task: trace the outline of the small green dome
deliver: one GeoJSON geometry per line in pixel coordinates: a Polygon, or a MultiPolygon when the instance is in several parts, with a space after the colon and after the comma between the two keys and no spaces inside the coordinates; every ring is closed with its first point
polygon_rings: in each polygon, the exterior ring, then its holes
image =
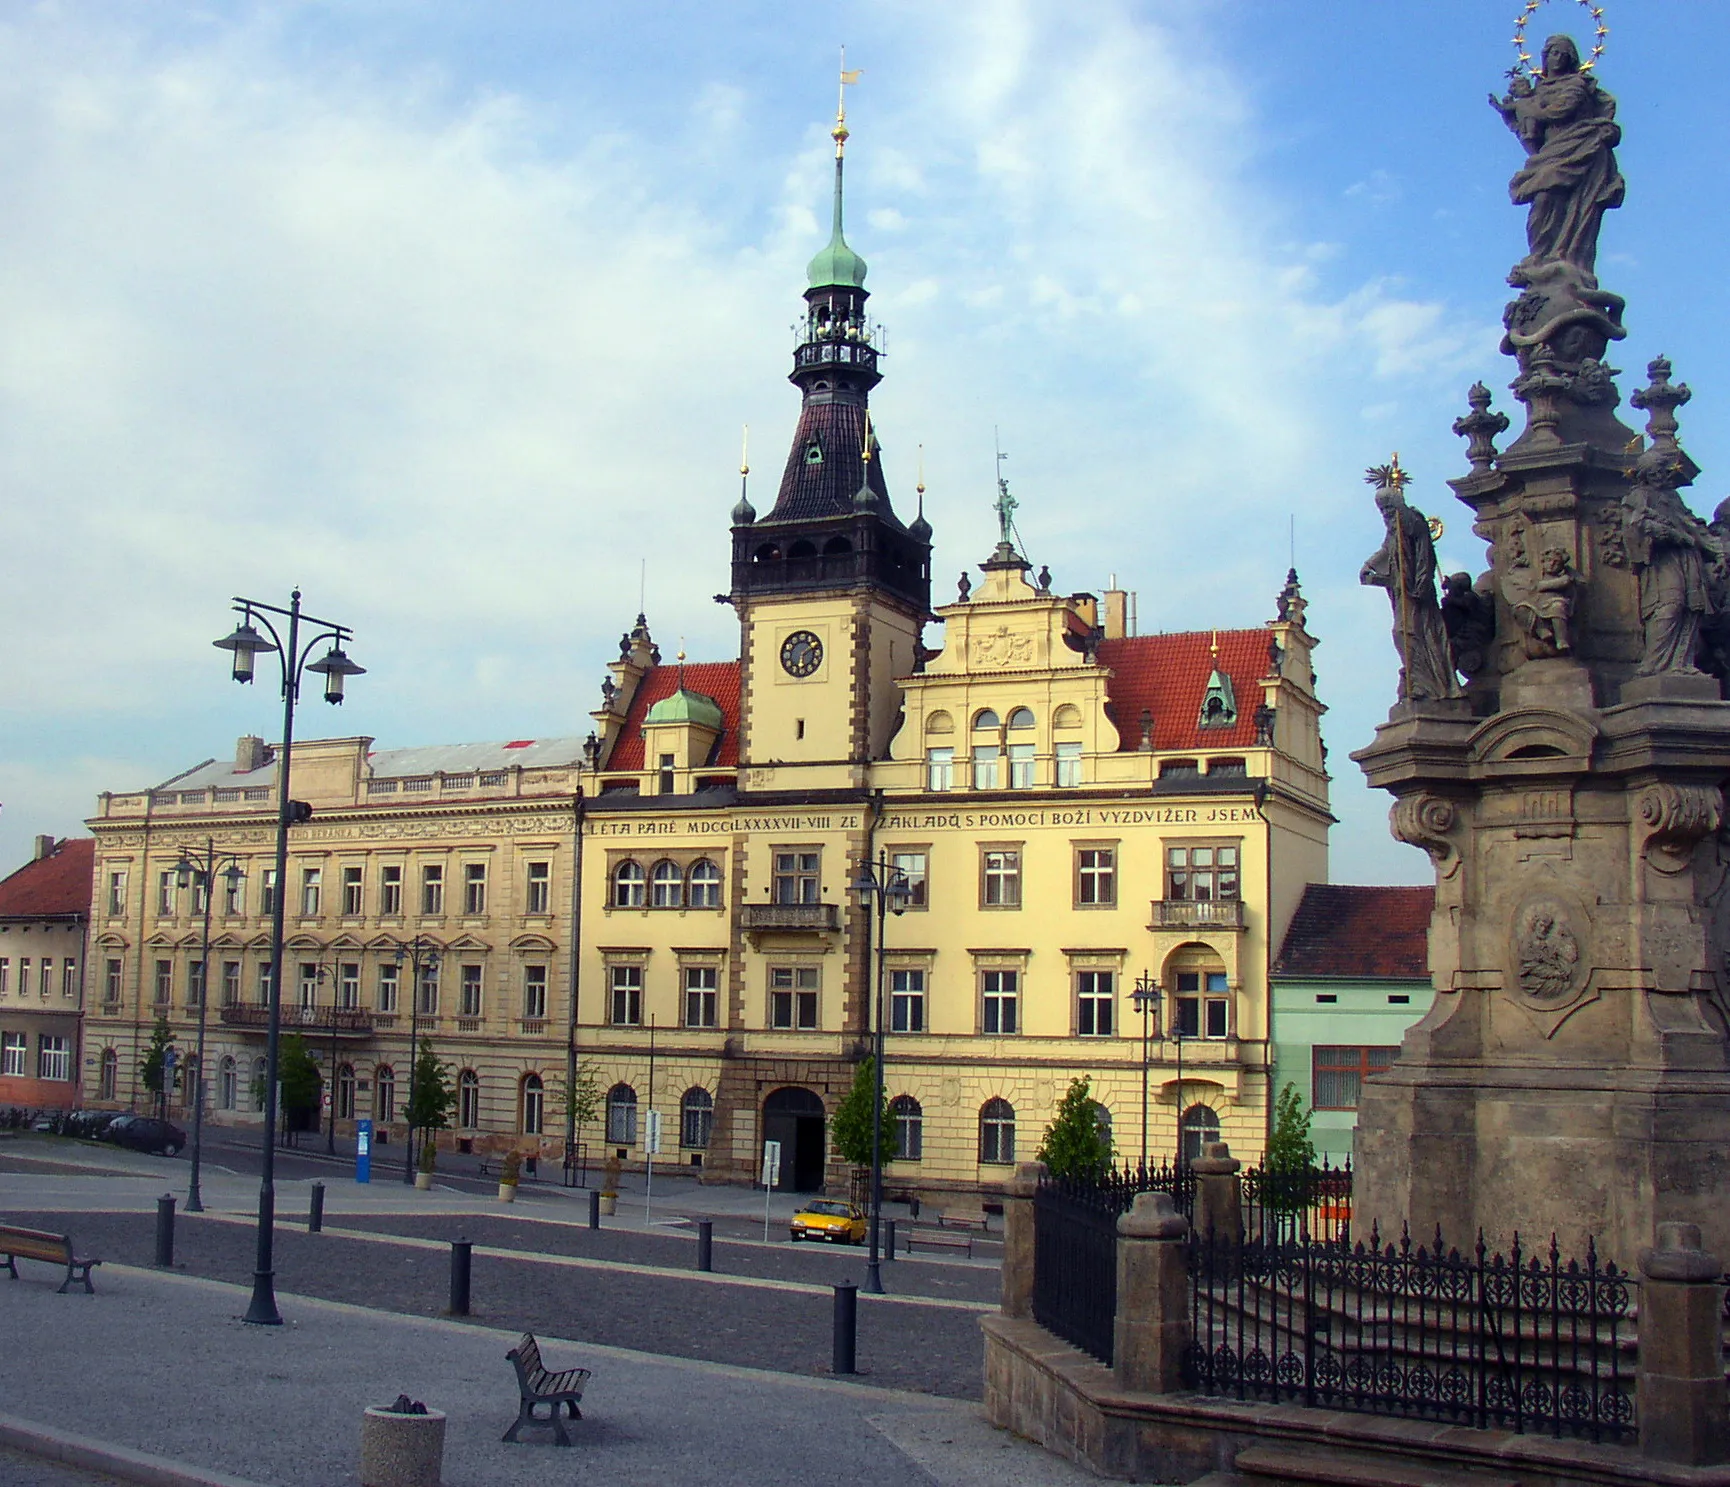
{"type": "Polygon", "coordinates": [[[723,730],[724,716],[721,708],[713,699],[681,688],[674,693],[651,706],[645,716],[645,726],[660,724],[691,724],[719,732],[723,730]]]}
{"type": "Polygon", "coordinates": [[[831,240],[810,262],[808,269],[808,288],[842,287],[863,288],[868,268],[863,258],[847,245],[838,225],[831,240]]]}

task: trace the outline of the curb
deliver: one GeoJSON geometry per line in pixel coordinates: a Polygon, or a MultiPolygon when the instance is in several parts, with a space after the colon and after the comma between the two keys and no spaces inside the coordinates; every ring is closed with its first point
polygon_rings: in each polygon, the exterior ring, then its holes
{"type": "Polygon", "coordinates": [[[0,1413],[0,1444],[31,1455],[51,1459],[76,1467],[99,1472],[146,1487],[262,1487],[251,1480],[207,1470],[148,1453],[118,1446],[0,1413]]]}

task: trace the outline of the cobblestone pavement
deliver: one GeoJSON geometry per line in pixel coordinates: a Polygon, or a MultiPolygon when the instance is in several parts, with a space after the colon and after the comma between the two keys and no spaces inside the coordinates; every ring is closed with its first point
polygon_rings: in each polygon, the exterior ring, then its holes
{"type": "MultiPolygon", "coordinates": [[[[472,1320],[503,1329],[526,1330],[666,1355],[813,1376],[827,1375],[831,1358],[832,1298],[776,1283],[668,1272],[647,1273],[546,1260],[476,1255],[473,1266],[472,1320]]],[[[364,1240],[279,1227],[274,1245],[277,1289],[423,1317],[441,1315],[448,1303],[449,1251],[406,1241],[364,1240]]],[[[982,1397],[982,1343],[976,1306],[951,1302],[860,1298],[857,1365],[865,1379],[883,1386],[973,1400],[982,1397]]],[[[10,1213],[11,1222],[73,1232],[77,1247],[116,1262],[149,1266],[154,1256],[154,1216],[135,1213],[10,1213]]],[[[254,1231],[241,1222],[181,1214],[177,1223],[176,1268],[186,1274],[245,1284],[251,1278],[254,1231]]]]}
{"type": "Polygon", "coordinates": [[[0,1487],[120,1487],[120,1479],[85,1471],[34,1455],[28,1455],[0,1446],[0,1487]]]}

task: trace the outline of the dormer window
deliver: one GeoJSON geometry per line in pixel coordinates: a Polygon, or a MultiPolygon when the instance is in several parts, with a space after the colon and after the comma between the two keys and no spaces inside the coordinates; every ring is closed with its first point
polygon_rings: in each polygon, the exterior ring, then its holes
{"type": "Polygon", "coordinates": [[[804,456],[806,464],[811,465],[822,464],[824,457],[820,443],[814,439],[807,444],[804,456]]]}
{"type": "Polygon", "coordinates": [[[1199,726],[1203,728],[1220,728],[1232,726],[1237,720],[1237,707],[1231,678],[1216,668],[1211,673],[1200,709],[1199,726]]]}

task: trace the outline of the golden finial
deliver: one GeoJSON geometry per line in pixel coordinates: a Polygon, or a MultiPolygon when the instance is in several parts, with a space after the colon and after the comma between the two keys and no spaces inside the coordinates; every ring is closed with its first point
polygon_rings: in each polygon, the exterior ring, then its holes
{"type": "Polygon", "coordinates": [[[868,408],[865,413],[864,426],[864,441],[862,459],[868,465],[872,457],[871,447],[872,443],[871,416],[868,408]]]}
{"type": "Polygon", "coordinates": [[[1212,632],[1211,655],[1212,659],[1217,664],[1219,654],[1218,633],[1217,627],[1212,632]]]}
{"type": "Polygon", "coordinates": [[[923,446],[921,442],[918,446],[917,466],[918,470],[916,489],[917,494],[922,498],[925,491],[925,485],[923,477],[923,446]]]}
{"type": "Polygon", "coordinates": [[[838,103],[836,121],[831,133],[836,142],[837,159],[842,158],[845,143],[849,135],[845,120],[845,87],[858,81],[864,69],[847,70],[845,66],[845,45],[840,48],[841,63],[838,90],[838,103]]]}
{"type": "Polygon", "coordinates": [[[748,424],[743,426],[740,474],[745,477],[749,474],[748,457],[748,424]]]}

